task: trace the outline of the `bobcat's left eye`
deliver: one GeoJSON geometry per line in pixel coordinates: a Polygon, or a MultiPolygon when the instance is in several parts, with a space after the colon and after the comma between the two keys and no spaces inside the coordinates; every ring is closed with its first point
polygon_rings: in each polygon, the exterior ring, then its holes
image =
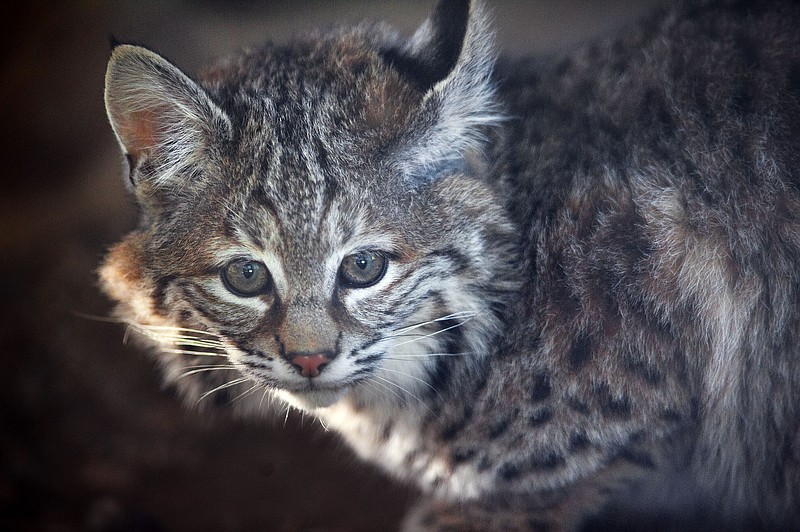
{"type": "Polygon", "coordinates": [[[374,285],[384,276],[388,265],[388,261],[385,255],[379,252],[367,251],[361,251],[345,257],[341,264],[339,272],[340,279],[343,285],[349,288],[362,288],[374,285]]]}
{"type": "Polygon", "coordinates": [[[241,297],[252,297],[266,292],[271,283],[271,278],[265,265],[261,262],[245,259],[236,259],[227,264],[221,271],[221,277],[224,285],[232,293],[241,297]]]}

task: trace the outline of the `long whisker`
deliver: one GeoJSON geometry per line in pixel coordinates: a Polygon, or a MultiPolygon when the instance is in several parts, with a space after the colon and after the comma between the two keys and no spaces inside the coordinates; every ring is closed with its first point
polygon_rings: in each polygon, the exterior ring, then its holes
{"type": "Polygon", "coordinates": [[[224,358],[228,356],[221,353],[216,353],[201,351],[189,350],[174,348],[165,348],[160,348],[162,352],[170,354],[184,355],[191,356],[224,358]]]}
{"type": "MultiPolygon", "coordinates": [[[[264,389],[264,393],[263,393],[260,401],[259,402],[258,410],[261,410],[264,400],[269,392],[269,388],[265,386],[264,389]]],[[[270,396],[270,400],[272,400],[272,396],[270,396]]]]}
{"type": "Polygon", "coordinates": [[[466,311],[454,313],[430,320],[414,324],[395,330],[394,333],[402,333],[432,324],[437,322],[460,319],[468,320],[476,316],[477,313],[466,311]]]}
{"type": "MultiPolygon", "coordinates": [[[[386,385],[381,382],[375,381],[371,381],[376,385],[380,386],[392,394],[405,404],[408,404],[408,399],[402,396],[395,390],[386,385]]],[[[379,380],[384,381],[397,387],[401,389],[403,388],[387,379],[383,378],[379,376],[375,375],[374,378],[379,380]]]]}
{"type": "Polygon", "coordinates": [[[386,360],[407,360],[416,358],[439,357],[453,357],[474,355],[474,352],[463,352],[459,353],[433,353],[411,354],[399,354],[385,357],[386,360]]]}
{"type": "Polygon", "coordinates": [[[226,383],[216,387],[208,391],[201,395],[197,402],[198,403],[206,397],[216,392],[236,385],[241,384],[250,380],[248,377],[244,377],[235,379],[226,383]]]}
{"type": "Polygon", "coordinates": [[[229,405],[242,400],[253,393],[263,385],[257,383],[247,390],[243,392],[230,401],[229,405]]]}
{"type": "Polygon", "coordinates": [[[218,341],[213,341],[195,338],[183,335],[171,335],[149,334],[147,336],[159,341],[177,343],[184,345],[197,347],[218,348],[225,348],[225,343],[218,341]]]}
{"type": "Polygon", "coordinates": [[[191,375],[205,372],[225,370],[235,370],[235,367],[231,365],[226,365],[222,366],[218,365],[210,365],[208,366],[192,366],[192,370],[183,373],[176,379],[181,379],[191,375]]]}
{"type": "Polygon", "coordinates": [[[210,337],[208,340],[222,338],[218,334],[208,331],[197,329],[166,325],[148,325],[139,323],[129,319],[118,318],[109,316],[102,316],[85,313],[78,311],[72,311],[72,314],[78,317],[89,320],[108,323],[124,324],[141,332],[154,331],[166,331],[178,333],[190,333],[188,334],[210,337]]]}
{"type": "Polygon", "coordinates": [[[408,377],[423,384],[429,388],[435,393],[440,396],[439,391],[428,382],[424,380],[409,373],[398,370],[383,367],[381,371],[386,371],[398,374],[403,376],[408,377]]]}
{"type": "Polygon", "coordinates": [[[395,348],[400,346],[419,341],[423,339],[432,337],[462,326],[473,318],[468,318],[463,321],[458,323],[430,333],[422,337],[404,341],[394,345],[395,348]]]}
{"type": "Polygon", "coordinates": [[[146,325],[128,321],[123,322],[145,331],[151,331],[155,332],[160,331],[180,333],[186,333],[214,338],[221,338],[219,334],[204,330],[166,325],[146,325]]]}
{"type": "Polygon", "coordinates": [[[218,348],[224,348],[225,344],[221,341],[207,338],[202,338],[190,336],[183,334],[166,334],[154,331],[144,330],[131,327],[134,330],[140,334],[163,343],[179,343],[189,345],[194,345],[203,347],[218,348]]]}
{"type": "MultiPolygon", "coordinates": [[[[431,413],[434,412],[426,405],[424,401],[399,384],[389,379],[382,377],[378,375],[374,375],[373,377],[388,384],[393,386],[401,390],[406,394],[415,400],[431,413]]],[[[402,401],[406,404],[409,404],[408,401],[401,396],[396,392],[387,387],[385,388],[390,391],[402,401]]],[[[381,384],[376,381],[375,380],[376,384],[381,384]]]]}

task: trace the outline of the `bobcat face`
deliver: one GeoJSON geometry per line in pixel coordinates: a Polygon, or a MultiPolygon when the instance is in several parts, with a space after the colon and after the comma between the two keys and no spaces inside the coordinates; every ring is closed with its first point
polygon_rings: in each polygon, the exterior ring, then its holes
{"type": "MultiPolygon", "coordinates": [[[[409,69],[422,59],[392,42],[375,43],[377,37],[364,29],[284,49],[261,49],[208,71],[201,86],[152,51],[125,45],[116,47],[107,73],[106,100],[111,122],[131,165],[130,179],[144,215],[142,227],[111,252],[101,272],[107,292],[122,303],[122,312],[139,327],[171,347],[164,353],[168,378],[208,381],[190,396],[233,385],[265,387],[304,409],[327,406],[355,388],[377,401],[406,402],[434,390],[437,376],[447,372],[450,357],[481,363],[489,337],[497,332],[499,307],[513,288],[514,230],[490,188],[479,179],[478,134],[494,117],[485,73],[472,64],[486,62],[486,43],[475,34],[415,77],[409,69]],[[207,364],[205,355],[218,355],[221,363],[207,364]]],[[[418,38],[442,40],[427,29],[418,38]]],[[[465,27],[452,29],[465,39],[465,27]]]]}
{"type": "Polygon", "coordinates": [[[383,400],[401,400],[430,391],[429,382],[446,355],[468,356],[478,360],[482,354],[482,335],[496,325],[495,311],[487,306],[487,289],[499,280],[492,278],[494,264],[506,261],[512,252],[496,250],[484,241],[485,227],[449,212],[471,206],[481,219],[495,216],[499,240],[510,227],[497,212],[484,212],[491,197],[484,186],[462,175],[453,175],[412,196],[416,202],[389,200],[374,190],[356,194],[320,186],[318,192],[290,202],[260,187],[236,197],[257,198],[233,209],[204,208],[212,199],[225,197],[212,190],[191,201],[194,207],[179,210],[181,221],[134,234],[110,255],[102,273],[107,285],[127,284],[126,290],[138,293],[127,300],[148,300],[147,311],[138,319],[147,325],[157,315],[166,325],[211,333],[226,355],[227,362],[248,380],[282,392],[281,396],[302,407],[326,406],[359,385],[383,400]]]}

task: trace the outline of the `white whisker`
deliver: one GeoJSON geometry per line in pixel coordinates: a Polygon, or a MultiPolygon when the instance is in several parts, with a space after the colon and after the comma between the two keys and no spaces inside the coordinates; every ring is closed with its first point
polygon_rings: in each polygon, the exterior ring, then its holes
{"type": "Polygon", "coordinates": [[[217,349],[222,349],[226,346],[221,342],[213,342],[205,340],[195,339],[183,336],[164,336],[152,335],[154,336],[147,335],[150,337],[164,343],[173,343],[193,347],[199,347],[217,349]]]}
{"type": "Polygon", "coordinates": [[[160,331],[180,333],[185,333],[216,338],[222,338],[219,334],[204,330],[180,327],[165,325],[146,325],[128,321],[127,323],[132,326],[143,331],[151,331],[155,332],[160,331]]]}
{"type": "Polygon", "coordinates": [[[171,348],[161,347],[161,351],[165,353],[172,354],[191,356],[206,357],[216,357],[218,358],[227,356],[225,354],[200,351],[188,350],[175,348],[171,348]]]}
{"type": "MultiPolygon", "coordinates": [[[[383,382],[372,381],[373,384],[377,385],[391,393],[401,401],[405,404],[409,404],[407,398],[403,397],[399,393],[388,386],[382,383],[383,382]]],[[[374,378],[379,379],[395,386],[402,389],[400,386],[387,379],[378,376],[374,376],[374,378]]]]}
{"type": "MultiPolygon", "coordinates": [[[[428,411],[433,414],[433,411],[426,405],[424,401],[408,390],[402,386],[395,382],[389,379],[382,377],[378,375],[374,375],[373,378],[374,378],[389,384],[403,391],[407,395],[414,399],[428,411]]],[[[390,388],[387,387],[376,381],[374,381],[375,383],[383,386],[390,391],[403,402],[408,405],[408,401],[399,394],[390,388]]]]}
{"type": "Polygon", "coordinates": [[[242,377],[231,381],[222,385],[216,387],[202,394],[198,400],[198,403],[206,397],[216,392],[236,385],[241,384],[250,380],[248,377],[242,377]]]}
{"type": "Polygon", "coordinates": [[[254,392],[261,387],[261,384],[257,383],[252,386],[252,387],[238,395],[238,396],[231,400],[229,404],[232,404],[243,399],[254,392]]]}
{"type": "Polygon", "coordinates": [[[460,353],[433,353],[411,354],[399,354],[385,357],[386,360],[408,360],[416,358],[439,357],[450,357],[465,356],[474,355],[474,352],[462,352],[460,353]]]}
{"type": "Polygon", "coordinates": [[[235,370],[237,369],[233,366],[208,365],[210,366],[192,366],[193,369],[189,371],[183,373],[177,378],[178,380],[191,375],[206,372],[224,370],[235,370]]]}
{"type": "Polygon", "coordinates": [[[264,389],[264,394],[263,392],[260,402],[259,400],[258,410],[261,410],[263,405],[264,400],[269,392],[269,388],[265,386],[264,389]]]}
{"type": "Polygon", "coordinates": [[[400,346],[419,341],[426,338],[430,338],[448,331],[462,326],[473,318],[468,318],[463,321],[445,328],[433,332],[423,336],[422,337],[404,341],[394,345],[395,348],[400,346]]]}
{"type": "Polygon", "coordinates": [[[443,316],[438,318],[415,324],[398,329],[393,333],[403,333],[435,323],[443,321],[461,319],[468,320],[476,316],[477,314],[473,312],[463,311],[443,316]]]}
{"type": "Polygon", "coordinates": [[[403,376],[408,377],[419,382],[423,384],[429,388],[438,395],[440,395],[438,391],[428,382],[424,380],[409,373],[384,367],[383,366],[382,371],[386,371],[398,374],[403,376]]]}

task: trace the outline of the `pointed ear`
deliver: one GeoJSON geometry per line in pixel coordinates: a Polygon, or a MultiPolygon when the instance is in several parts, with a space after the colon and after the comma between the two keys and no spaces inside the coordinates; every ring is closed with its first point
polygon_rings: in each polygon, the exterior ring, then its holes
{"type": "Polygon", "coordinates": [[[440,0],[431,15],[418,29],[409,41],[404,49],[386,52],[386,58],[407,79],[423,92],[427,91],[444,78],[453,70],[463,46],[470,15],[470,0],[440,0]]]}
{"type": "Polygon", "coordinates": [[[231,123],[223,111],[210,99],[203,89],[164,58],[144,48],[130,45],[118,45],[113,50],[106,72],[105,101],[108,116],[117,138],[129,161],[131,182],[135,185],[143,179],[151,180],[156,187],[170,182],[199,163],[210,140],[216,136],[230,137],[231,123]]]}
{"type": "Polygon", "coordinates": [[[428,180],[453,167],[462,167],[465,160],[484,144],[486,127],[493,125],[501,118],[491,77],[495,58],[493,36],[486,11],[480,3],[467,0],[440,0],[431,15],[419,28],[402,49],[384,54],[386,58],[403,76],[424,93],[411,142],[398,158],[398,164],[405,173],[415,180],[428,180]]]}

